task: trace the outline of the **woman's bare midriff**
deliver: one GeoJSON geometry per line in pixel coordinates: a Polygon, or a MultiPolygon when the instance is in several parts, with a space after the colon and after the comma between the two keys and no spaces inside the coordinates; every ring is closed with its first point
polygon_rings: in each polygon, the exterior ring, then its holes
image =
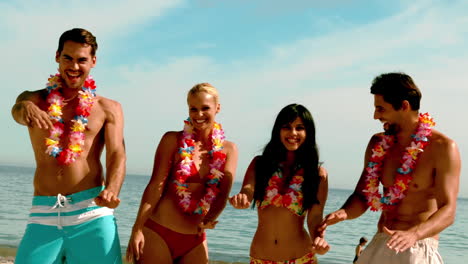
{"type": "MultiPolygon", "coordinates": [[[[179,199],[175,191],[171,181],[167,187],[158,204],[150,218],[160,224],[174,231],[185,234],[194,234],[198,233],[198,226],[204,217],[198,214],[184,213],[178,203],[179,199]]],[[[203,196],[205,188],[203,184],[199,183],[188,183],[189,188],[192,192],[191,198],[198,200],[203,196]]]]}
{"type": "Polygon", "coordinates": [[[251,245],[250,254],[254,258],[280,261],[281,260],[289,260],[301,257],[310,252],[311,242],[310,236],[304,227],[304,223],[305,217],[301,217],[294,214],[286,208],[270,206],[266,208],[258,210],[258,226],[251,245]]]}

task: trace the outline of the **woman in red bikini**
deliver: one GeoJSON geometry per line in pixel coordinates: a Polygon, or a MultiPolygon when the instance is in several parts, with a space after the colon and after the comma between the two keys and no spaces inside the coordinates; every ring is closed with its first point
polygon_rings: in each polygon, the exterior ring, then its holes
{"type": "Polygon", "coordinates": [[[258,226],[250,248],[250,264],[256,264],[264,263],[273,264],[286,263],[293,264],[318,263],[315,254],[325,254],[329,249],[329,245],[319,234],[316,230],[322,220],[323,212],[328,192],[327,172],[319,163],[318,152],[315,139],[315,127],[311,114],[303,105],[291,104],[282,109],[277,117],[273,128],[271,140],[266,146],[262,155],[254,158],[250,164],[245,175],[242,188],[238,194],[230,198],[231,205],[238,209],[244,209],[250,207],[253,199],[253,207],[258,206],[258,226]],[[304,229],[304,222],[307,215],[307,224],[310,234],[304,229]]]}
{"type": "Polygon", "coordinates": [[[132,232],[127,251],[127,261],[141,263],[156,263],[160,264],[171,263],[208,263],[208,250],[204,228],[215,228],[217,218],[226,205],[227,198],[233,181],[237,163],[237,148],[235,144],[226,140],[221,125],[215,122],[215,116],[220,110],[217,89],[207,83],[202,83],[194,86],[188,93],[187,99],[189,111],[189,119],[184,122],[184,130],[179,132],[169,131],[163,136],[156,151],[152,176],[144,192],[139,211],[132,232]]]}

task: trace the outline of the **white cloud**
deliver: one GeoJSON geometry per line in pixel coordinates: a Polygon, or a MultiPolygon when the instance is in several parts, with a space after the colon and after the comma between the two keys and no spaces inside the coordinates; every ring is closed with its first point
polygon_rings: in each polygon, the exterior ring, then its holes
{"type": "Polygon", "coordinates": [[[184,4],[179,0],[153,1],[149,0],[141,1],[91,1],[26,1],[0,2],[0,23],[2,59],[0,81],[6,89],[2,89],[3,95],[0,99],[0,108],[4,114],[0,115],[0,123],[9,125],[3,133],[1,146],[14,151],[0,153],[1,161],[22,164],[31,164],[32,156],[26,130],[18,125],[14,125],[9,113],[17,95],[24,90],[36,90],[44,87],[48,75],[57,67],[54,58],[59,36],[64,31],[74,27],[80,27],[88,29],[96,35],[100,44],[137,29],[140,25],[165,14],[171,9],[184,4]]]}
{"type": "MultiPolygon", "coordinates": [[[[460,120],[468,108],[462,100],[468,98],[467,79],[465,71],[468,67],[468,55],[463,52],[467,44],[468,19],[464,14],[468,3],[461,1],[452,3],[419,1],[391,17],[339,31],[329,21],[334,32],[268,47],[267,52],[256,58],[241,58],[231,62],[219,61],[214,57],[174,57],[162,62],[143,61],[97,70],[102,81],[102,94],[122,102],[125,113],[129,172],[147,173],[151,171],[154,152],[159,139],[165,131],[182,129],[182,119],[186,116],[185,93],[196,82],[209,81],[220,89],[222,108],[219,118],[229,138],[237,143],[240,151],[237,181],[241,179],[251,158],[259,151],[269,138],[274,119],[281,108],[289,103],[298,102],[307,106],[315,117],[322,157],[330,171],[331,187],[352,188],[362,168],[364,149],[371,134],[382,129],[381,125],[372,119],[372,99],[368,88],[374,76],[383,72],[394,71],[404,71],[413,76],[423,93],[422,110],[431,112],[437,119],[438,129],[455,139],[462,151],[468,147],[468,140],[465,135],[468,125],[460,120]]],[[[26,54],[34,59],[32,66],[19,63],[12,67],[16,79],[24,69],[39,79],[39,65],[51,56],[41,58],[32,51],[26,54]]],[[[110,36],[121,26],[107,22],[96,28],[110,36]]],[[[145,22],[150,14],[142,9],[143,19],[132,18],[129,24],[134,25],[145,22]]],[[[47,42],[47,46],[55,47],[56,33],[49,34],[45,41],[53,38],[54,44],[47,42]]],[[[29,151],[30,146],[26,143],[20,146],[22,153],[29,151]]],[[[468,189],[461,183],[461,193],[468,198],[468,189]]],[[[6,131],[15,137],[20,128],[6,131]]],[[[22,84],[27,86],[38,82],[21,80],[22,84]]],[[[125,8],[117,6],[114,13],[122,13],[125,8]]],[[[13,41],[7,45],[0,43],[0,47],[12,48],[13,41]]],[[[9,58],[12,63],[18,61],[13,53],[9,58]]],[[[28,40],[26,35],[15,40],[28,40]]],[[[18,142],[14,142],[11,146],[19,146],[18,142]]],[[[20,91],[14,91],[9,94],[16,94],[20,91]]]]}

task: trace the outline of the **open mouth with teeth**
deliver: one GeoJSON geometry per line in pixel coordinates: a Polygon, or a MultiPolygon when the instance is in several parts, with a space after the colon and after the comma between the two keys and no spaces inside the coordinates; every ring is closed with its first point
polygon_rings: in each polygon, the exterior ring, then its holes
{"type": "Polygon", "coordinates": [[[77,82],[80,78],[81,77],[81,73],[77,72],[66,72],[67,79],[71,82],[73,83],[77,82]]]}
{"type": "Polygon", "coordinates": [[[200,124],[205,123],[206,120],[202,119],[204,120],[194,120],[196,124],[200,124]]]}
{"type": "Polygon", "coordinates": [[[287,138],[286,141],[290,144],[297,144],[301,141],[299,139],[291,138],[287,138]]]}

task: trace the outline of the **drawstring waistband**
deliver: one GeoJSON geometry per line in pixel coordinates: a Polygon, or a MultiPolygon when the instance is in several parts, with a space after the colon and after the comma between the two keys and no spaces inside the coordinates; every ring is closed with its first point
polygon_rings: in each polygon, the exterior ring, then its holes
{"type": "Polygon", "coordinates": [[[57,224],[58,229],[62,229],[61,214],[61,208],[66,207],[69,205],[69,198],[65,197],[67,196],[61,195],[60,192],[57,196],[57,199],[55,204],[51,208],[51,210],[56,209],[58,209],[58,213],[57,224]]]}

